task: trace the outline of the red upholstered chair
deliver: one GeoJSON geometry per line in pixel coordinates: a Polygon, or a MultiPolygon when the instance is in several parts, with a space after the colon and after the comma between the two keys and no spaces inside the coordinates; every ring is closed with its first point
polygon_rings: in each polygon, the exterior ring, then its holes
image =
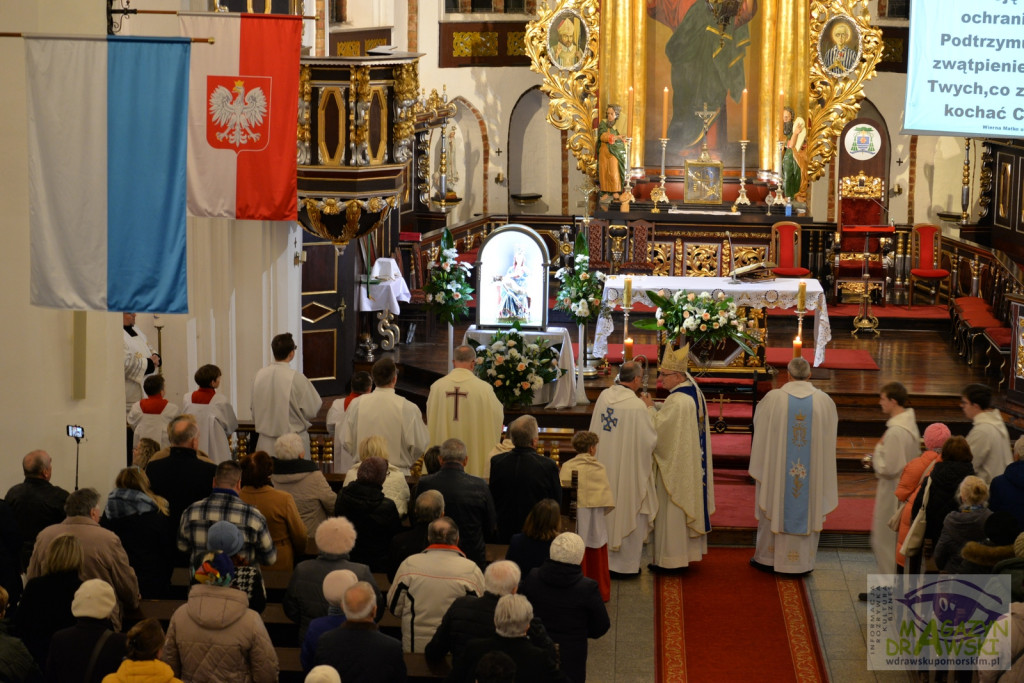
{"type": "Polygon", "coordinates": [[[931,224],[919,224],[914,226],[912,234],[912,257],[909,281],[908,310],[912,307],[916,280],[922,280],[935,281],[936,285],[933,296],[933,301],[937,297],[938,283],[942,280],[948,278],[950,274],[948,270],[939,268],[939,257],[941,253],[941,231],[938,226],[931,224]]]}
{"type": "Polygon", "coordinates": [[[884,183],[881,178],[869,177],[861,171],[858,175],[841,178],[839,189],[839,220],[834,263],[834,294],[838,302],[842,288],[858,290],[865,286],[863,275],[866,251],[868,255],[867,259],[868,287],[880,290],[881,300],[884,305],[887,289],[887,275],[882,254],[882,238],[875,236],[865,238],[863,230],[881,225],[883,208],[884,183]]]}
{"type": "Polygon", "coordinates": [[[771,270],[777,277],[805,277],[810,274],[810,270],[800,266],[801,244],[801,229],[797,223],[789,221],[779,221],[772,226],[771,237],[771,249],[772,259],[779,265],[771,270]]]}

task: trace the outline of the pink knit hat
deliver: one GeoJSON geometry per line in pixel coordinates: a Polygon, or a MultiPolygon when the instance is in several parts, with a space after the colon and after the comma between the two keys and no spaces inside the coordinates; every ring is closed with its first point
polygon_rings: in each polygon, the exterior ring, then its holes
{"type": "Polygon", "coordinates": [[[925,429],[923,437],[924,444],[926,449],[932,451],[939,451],[946,441],[950,438],[951,434],[950,429],[943,423],[933,423],[925,429]]]}

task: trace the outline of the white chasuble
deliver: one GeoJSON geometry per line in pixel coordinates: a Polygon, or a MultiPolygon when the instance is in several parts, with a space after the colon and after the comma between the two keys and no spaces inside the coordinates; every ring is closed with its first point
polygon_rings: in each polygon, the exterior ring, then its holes
{"type": "Polygon", "coordinates": [[[455,368],[447,375],[437,380],[431,385],[426,407],[427,423],[430,445],[439,445],[449,438],[457,438],[466,444],[468,459],[465,472],[483,478],[489,478],[489,455],[500,439],[503,420],[503,406],[497,398],[491,385],[475,376],[471,370],[464,368],[455,368]]]}

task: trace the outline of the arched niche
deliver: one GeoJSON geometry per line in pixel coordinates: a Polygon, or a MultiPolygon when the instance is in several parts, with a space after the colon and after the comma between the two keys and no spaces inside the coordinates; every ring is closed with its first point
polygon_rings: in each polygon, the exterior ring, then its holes
{"type": "Polygon", "coordinates": [[[539,86],[533,86],[520,96],[511,113],[506,147],[508,151],[508,209],[510,214],[524,213],[535,214],[561,214],[562,166],[565,155],[561,139],[561,133],[546,121],[549,97],[540,90],[539,86]],[[541,194],[541,200],[527,204],[514,201],[514,195],[541,194]]]}

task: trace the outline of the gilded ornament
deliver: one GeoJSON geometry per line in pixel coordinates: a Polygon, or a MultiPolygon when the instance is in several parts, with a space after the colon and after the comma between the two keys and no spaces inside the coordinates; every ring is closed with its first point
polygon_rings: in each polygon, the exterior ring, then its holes
{"type": "Polygon", "coordinates": [[[593,123],[597,118],[598,49],[600,36],[599,5],[598,0],[561,0],[554,8],[538,6],[538,19],[527,23],[525,52],[531,59],[531,69],[543,77],[541,88],[550,98],[547,121],[556,128],[568,132],[567,147],[577,160],[577,168],[595,183],[597,179],[596,138],[593,123]],[[576,31],[576,60],[570,67],[564,66],[565,61],[554,62],[550,53],[552,32],[557,35],[559,29],[553,24],[556,17],[563,22],[571,16],[576,31]]]}
{"type": "Polygon", "coordinates": [[[870,16],[864,7],[859,12],[860,0],[814,0],[811,4],[810,31],[811,43],[816,53],[811,63],[808,122],[807,157],[807,172],[809,180],[817,180],[823,173],[825,167],[836,154],[836,142],[845,125],[856,117],[860,107],[864,83],[875,76],[876,67],[882,56],[883,46],[881,29],[870,26],[870,16]]]}

